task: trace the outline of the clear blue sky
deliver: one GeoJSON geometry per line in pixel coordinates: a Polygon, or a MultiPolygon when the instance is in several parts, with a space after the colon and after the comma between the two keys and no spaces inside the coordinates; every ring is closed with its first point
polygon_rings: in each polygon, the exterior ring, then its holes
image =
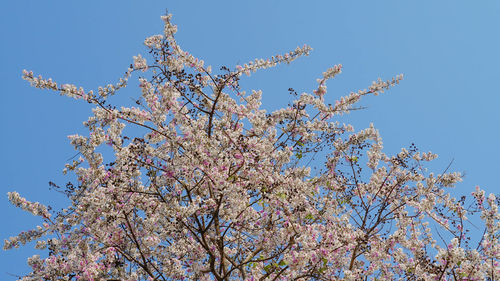
{"type": "MultiPolygon", "coordinates": [[[[245,87],[263,90],[264,108],[274,109],[288,104],[287,88],[311,92],[322,72],[336,63],[344,64],[344,73],[328,84],[329,92],[326,97],[333,100],[354,90],[368,87],[378,77],[388,79],[399,73],[406,74],[402,84],[382,96],[365,98],[361,103],[369,109],[350,114],[344,119],[360,130],[372,123],[379,129],[384,140],[385,153],[393,153],[413,142],[423,151],[431,150],[440,155],[432,168],[439,173],[454,159],[451,170],[466,172],[466,178],[452,193],[456,195],[469,194],[477,184],[488,191],[498,193],[500,99],[498,83],[500,79],[500,1],[469,1],[400,1],[294,1],[290,0],[232,1],[26,1],[3,1],[0,22],[0,95],[0,143],[2,159],[0,166],[0,195],[1,221],[0,236],[2,240],[41,222],[8,203],[6,192],[15,190],[31,200],[60,207],[66,202],[63,196],[48,189],[48,180],[62,184],[69,180],[60,173],[67,160],[76,154],[65,136],[79,132],[86,133],[81,123],[89,116],[91,107],[87,104],[32,88],[21,77],[21,70],[27,69],[54,79],[60,83],[74,83],[90,90],[119,78],[132,61],[132,56],[145,51],[142,44],[144,37],[162,32],[161,15],[168,9],[179,28],[177,38],[182,47],[214,67],[223,65],[230,66],[288,51],[306,43],[315,48],[311,55],[289,65],[263,71],[244,80],[245,87]]],[[[30,246],[23,250],[0,251],[0,280],[16,280],[10,274],[21,274],[27,271],[26,258],[37,252],[30,246]]]]}

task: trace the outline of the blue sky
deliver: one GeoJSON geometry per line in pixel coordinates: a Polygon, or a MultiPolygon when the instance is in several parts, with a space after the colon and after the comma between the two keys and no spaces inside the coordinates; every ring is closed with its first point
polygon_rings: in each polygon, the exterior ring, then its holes
{"type": "MultiPolygon", "coordinates": [[[[329,82],[327,98],[333,101],[341,96],[368,86],[377,78],[388,79],[400,73],[406,74],[403,82],[391,91],[377,97],[368,97],[360,103],[368,109],[347,115],[343,120],[352,124],[358,131],[373,122],[384,138],[384,152],[394,153],[414,142],[421,151],[433,151],[440,156],[431,167],[439,173],[454,159],[451,170],[466,172],[466,179],[451,192],[455,195],[469,194],[477,184],[488,192],[499,193],[496,176],[500,169],[499,137],[500,97],[497,84],[500,79],[500,38],[497,31],[500,26],[500,1],[400,1],[302,1],[282,0],[248,1],[44,1],[24,0],[4,2],[0,22],[0,78],[0,109],[1,154],[0,173],[2,179],[0,198],[1,219],[0,238],[8,238],[41,222],[9,204],[6,193],[15,190],[31,200],[61,208],[66,201],[63,196],[48,189],[48,180],[62,184],[69,180],[61,172],[67,160],[76,154],[65,136],[76,133],[86,133],[82,125],[90,113],[90,105],[33,88],[21,79],[21,70],[27,69],[51,78],[60,83],[73,83],[89,89],[118,80],[132,61],[132,56],[146,51],[142,43],[144,38],[162,31],[161,15],[168,9],[178,27],[177,38],[182,47],[214,67],[225,65],[230,67],[258,58],[265,58],[294,49],[306,43],[315,48],[311,55],[289,65],[263,71],[244,79],[243,84],[248,89],[262,89],[264,108],[273,109],[286,106],[288,101],[287,89],[291,87],[300,92],[311,92],[322,72],[338,62],[344,65],[343,74],[329,82]]],[[[11,274],[23,274],[28,269],[25,260],[37,251],[28,247],[23,249],[0,252],[0,280],[16,280],[11,274]]],[[[125,94],[135,95],[134,88],[129,88],[125,94]]]]}

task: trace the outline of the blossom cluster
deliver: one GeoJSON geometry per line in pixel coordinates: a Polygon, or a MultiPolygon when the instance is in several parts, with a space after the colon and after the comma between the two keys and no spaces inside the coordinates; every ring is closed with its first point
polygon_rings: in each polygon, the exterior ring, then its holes
{"type": "Polygon", "coordinates": [[[50,218],[51,216],[46,206],[43,205],[38,202],[31,202],[20,196],[19,193],[15,192],[8,192],[8,197],[10,202],[15,206],[22,208],[22,209],[31,213],[36,216],[41,216],[45,218],[50,218]]]}
{"type": "Polygon", "coordinates": [[[255,72],[258,70],[273,67],[280,63],[289,63],[301,56],[307,56],[312,50],[311,46],[305,45],[301,47],[297,47],[294,51],[292,51],[283,55],[277,55],[270,58],[266,60],[262,59],[255,59],[255,61],[247,63],[242,66],[238,65],[236,67],[237,71],[237,75],[245,74],[250,77],[251,72],[255,72]]]}
{"type": "Polygon", "coordinates": [[[323,73],[323,78],[321,79],[317,79],[318,85],[319,83],[318,89],[313,91],[315,94],[321,97],[327,92],[327,89],[325,84],[328,79],[332,79],[333,78],[337,75],[341,73],[342,65],[340,64],[329,69],[323,73]]]}

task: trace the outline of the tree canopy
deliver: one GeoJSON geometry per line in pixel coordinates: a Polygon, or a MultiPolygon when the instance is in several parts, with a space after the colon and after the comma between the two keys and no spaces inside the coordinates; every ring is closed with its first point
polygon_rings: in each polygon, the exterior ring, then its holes
{"type": "Polygon", "coordinates": [[[202,61],[180,48],[174,37],[177,29],[166,14],[164,33],[145,39],[148,56],[137,55],[122,79],[92,92],[70,84],[59,84],[25,70],[23,76],[34,87],[52,90],[95,106],[92,114],[84,124],[89,130],[89,136],[70,135],[71,143],[81,156],[66,165],[65,172],[75,173],[79,181],[62,187],[51,182],[71,199],[71,205],[56,213],[40,203],[28,201],[15,192],[9,192],[9,199],[15,205],[43,219],[42,225],[4,241],[5,250],[36,240],[36,248],[47,251],[46,257],[34,256],[27,260],[33,271],[21,280],[395,280],[497,280],[500,276],[499,216],[496,197],[477,188],[472,194],[472,202],[466,198],[455,199],[445,191],[461,180],[461,174],[454,172],[433,173],[426,170],[426,163],[437,156],[430,152],[421,152],[413,145],[392,156],[383,153],[382,139],[374,126],[356,132],[351,125],[338,122],[336,118],[359,108],[357,104],[364,96],[382,93],[400,82],[404,76],[399,75],[386,81],[379,79],[367,88],[347,95],[330,104],[325,83],[342,72],[342,65],[336,65],[324,72],[310,94],[288,89],[292,100],[287,107],[269,113],[261,107],[261,91],[241,89],[239,81],[246,75],[309,55],[310,46],[302,46],[288,53],[214,71],[202,61]],[[107,100],[126,86],[132,74],[139,74],[140,94],[133,107],[117,107],[107,100]],[[471,242],[467,217],[480,212],[485,232],[480,241],[471,242]],[[115,155],[106,161],[99,148],[109,146],[115,155]],[[125,126],[138,127],[142,135],[125,135],[125,126]]]}

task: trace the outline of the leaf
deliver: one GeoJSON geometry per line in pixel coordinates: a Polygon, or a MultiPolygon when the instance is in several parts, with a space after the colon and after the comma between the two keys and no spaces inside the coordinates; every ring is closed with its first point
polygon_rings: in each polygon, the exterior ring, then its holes
{"type": "Polygon", "coordinates": [[[273,264],[269,264],[265,266],[264,269],[267,273],[273,269],[274,265],[273,264]]]}
{"type": "Polygon", "coordinates": [[[337,202],[342,205],[342,204],[346,204],[347,202],[347,204],[351,203],[351,198],[350,196],[346,196],[341,199],[337,199],[337,202]]]}
{"type": "Polygon", "coordinates": [[[327,263],[328,265],[328,260],[326,258],[322,258],[323,265],[319,270],[320,274],[321,273],[325,272],[328,268],[327,263]]]}
{"type": "Polygon", "coordinates": [[[332,189],[333,187],[333,186],[328,180],[326,184],[328,188],[332,189]]]}
{"type": "Polygon", "coordinates": [[[282,200],[286,199],[286,194],[284,193],[277,193],[278,198],[282,199],[282,200]]]}
{"type": "Polygon", "coordinates": [[[265,205],[263,201],[264,200],[260,200],[259,199],[258,204],[262,206],[260,207],[264,207],[265,205]]]}

